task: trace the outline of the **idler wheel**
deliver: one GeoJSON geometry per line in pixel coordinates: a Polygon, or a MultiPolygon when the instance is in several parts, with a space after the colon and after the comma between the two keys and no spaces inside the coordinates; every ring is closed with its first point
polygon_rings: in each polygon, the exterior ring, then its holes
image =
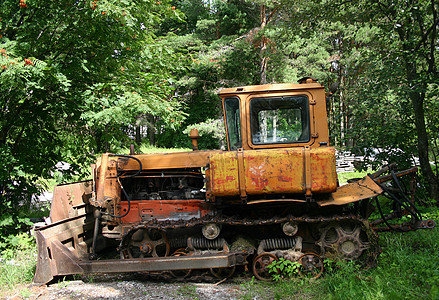
{"type": "Polygon", "coordinates": [[[270,253],[263,253],[259,255],[253,260],[252,268],[253,266],[253,273],[256,278],[263,281],[270,281],[272,278],[272,273],[270,273],[270,269],[267,267],[274,261],[278,261],[278,258],[274,255],[270,253]]]}
{"type": "Polygon", "coordinates": [[[299,257],[298,261],[301,265],[299,268],[299,275],[303,277],[316,279],[320,277],[323,273],[324,267],[323,261],[320,256],[314,253],[305,253],[299,257]]]}
{"type": "Polygon", "coordinates": [[[207,223],[209,224],[204,225],[202,229],[202,233],[205,238],[211,240],[212,240],[216,239],[219,235],[221,231],[221,226],[217,224],[213,223],[207,223]]]}
{"type": "Polygon", "coordinates": [[[285,235],[286,234],[288,236],[294,236],[298,231],[298,225],[296,223],[292,222],[287,222],[283,224],[282,225],[282,229],[285,235]]]}
{"type": "Polygon", "coordinates": [[[169,255],[170,246],[167,238],[165,232],[155,229],[149,230],[145,228],[140,228],[127,235],[124,239],[121,245],[121,251],[120,251],[122,259],[133,258],[156,257],[161,257],[169,255]]]}
{"type": "Polygon", "coordinates": [[[355,259],[361,256],[363,250],[362,247],[361,242],[357,237],[351,236],[343,236],[345,237],[341,237],[338,243],[338,249],[339,253],[341,253],[344,258],[351,259],[355,259]]]}

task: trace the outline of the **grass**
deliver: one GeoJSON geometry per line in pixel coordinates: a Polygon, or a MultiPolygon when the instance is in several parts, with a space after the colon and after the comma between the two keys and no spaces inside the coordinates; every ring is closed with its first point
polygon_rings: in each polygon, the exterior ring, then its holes
{"type": "Polygon", "coordinates": [[[32,282],[35,271],[37,255],[36,246],[34,242],[29,243],[29,238],[24,234],[20,234],[19,239],[23,240],[23,244],[12,249],[7,249],[1,253],[0,270],[0,298],[11,296],[19,290],[21,294],[26,294],[27,289],[23,287],[32,282]]]}
{"type": "Polygon", "coordinates": [[[177,289],[177,293],[182,296],[185,297],[196,300],[198,297],[196,291],[196,286],[192,284],[188,283],[183,285],[179,288],[177,289]]]}
{"type": "Polygon", "coordinates": [[[353,172],[339,173],[337,174],[340,185],[341,184],[348,183],[346,182],[350,179],[358,178],[362,178],[364,177],[369,173],[371,173],[371,171],[366,171],[358,172],[360,171],[357,171],[353,172]]]}
{"type": "MultiPolygon", "coordinates": [[[[279,282],[262,283],[257,281],[253,281],[244,284],[243,288],[247,291],[243,298],[252,299],[256,296],[261,299],[404,299],[439,299],[439,256],[437,250],[439,246],[439,228],[431,230],[421,230],[404,233],[385,232],[380,234],[380,244],[382,248],[382,252],[378,259],[378,264],[376,268],[364,269],[352,262],[338,262],[332,272],[326,272],[323,277],[317,280],[311,280],[296,278],[279,282]]],[[[427,210],[426,216],[439,221],[439,212],[437,208],[431,208],[427,210]]]]}

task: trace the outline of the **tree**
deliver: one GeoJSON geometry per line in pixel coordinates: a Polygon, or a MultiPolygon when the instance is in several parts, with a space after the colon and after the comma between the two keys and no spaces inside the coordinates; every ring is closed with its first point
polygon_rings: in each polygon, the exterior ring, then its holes
{"type": "MultiPolygon", "coordinates": [[[[350,146],[358,149],[363,146],[393,149],[387,155],[387,161],[392,160],[404,153],[406,158],[413,149],[412,143],[416,143],[416,151],[419,158],[422,172],[429,184],[430,196],[438,201],[438,174],[433,172],[429,161],[436,156],[432,150],[436,143],[437,132],[433,132],[434,125],[426,120],[426,105],[437,108],[437,99],[434,95],[438,82],[437,66],[438,42],[437,34],[438,24],[437,4],[433,1],[389,1],[365,0],[356,2],[352,1],[333,1],[329,2],[309,1],[305,4],[292,5],[288,13],[293,21],[286,23],[285,32],[290,33],[294,25],[297,38],[320,37],[321,41],[307,41],[305,45],[314,45],[314,49],[324,50],[328,51],[328,58],[338,58],[325,64],[337,72],[337,80],[341,82],[341,87],[334,100],[339,100],[339,118],[331,112],[332,128],[338,118],[340,137],[346,146],[350,146]],[[329,44],[337,46],[330,49],[329,44]],[[433,125],[427,129],[427,124],[433,125]]],[[[331,110],[337,107],[335,102],[331,102],[331,110]]],[[[309,53],[305,56],[310,59],[313,54],[309,53]]]]}
{"type": "Polygon", "coordinates": [[[89,162],[98,152],[116,150],[127,143],[127,130],[143,115],[151,115],[161,119],[167,126],[174,127],[185,117],[178,111],[182,105],[174,96],[172,75],[180,56],[159,43],[154,33],[162,18],[179,19],[182,14],[166,1],[119,1],[113,0],[86,1],[6,0],[0,3],[0,134],[0,148],[2,167],[0,171],[0,230],[4,230],[4,220],[12,215],[16,218],[17,205],[29,200],[32,194],[43,187],[37,183],[37,179],[51,177],[59,161],[71,163],[70,174],[87,175],[89,162]]]}
{"type": "MultiPolygon", "coordinates": [[[[362,13],[356,14],[372,21],[372,25],[377,27],[381,31],[377,37],[380,41],[381,49],[375,49],[381,54],[384,70],[391,74],[395,74],[399,80],[399,84],[395,85],[395,80],[388,77],[386,81],[382,80],[381,84],[391,83],[393,89],[397,95],[410,100],[411,107],[416,133],[417,150],[422,172],[429,184],[430,197],[439,202],[439,183],[438,174],[433,172],[430,163],[432,143],[436,140],[436,136],[429,136],[427,131],[425,109],[426,101],[432,86],[437,86],[439,79],[437,71],[438,40],[437,31],[439,23],[438,9],[436,1],[364,1],[353,7],[362,13]],[[387,52],[383,55],[383,48],[387,52]]],[[[350,19],[358,22],[365,21],[364,18],[350,19]]],[[[341,7],[347,10],[346,5],[341,7]]]]}

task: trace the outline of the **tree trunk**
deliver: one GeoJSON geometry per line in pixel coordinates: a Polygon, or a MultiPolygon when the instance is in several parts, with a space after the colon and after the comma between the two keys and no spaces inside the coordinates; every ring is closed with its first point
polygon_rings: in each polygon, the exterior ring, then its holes
{"type": "Polygon", "coordinates": [[[135,143],[138,145],[142,144],[141,143],[141,127],[140,125],[136,125],[135,128],[135,143]]]}
{"type": "Polygon", "coordinates": [[[148,130],[149,144],[151,145],[155,145],[155,119],[153,115],[150,115],[146,118],[148,118],[148,130]]]}
{"type": "Polygon", "coordinates": [[[417,142],[418,154],[422,173],[424,174],[429,185],[428,189],[429,191],[430,197],[439,203],[439,182],[431,167],[429,159],[429,145],[425,122],[424,101],[425,97],[425,93],[417,91],[419,90],[426,90],[426,87],[419,88],[416,80],[418,76],[415,63],[410,61],[406,57],[406,72],[409,84],[411,88],[409,95],[412,105],[414,111],[416,132],[417,132],[417,142]]]}
{"type": "MultiPolygon", "coordinates": [[[[263,34],[261,38],[260,53],[261,58],[260,79],[260,84],[265,84],[267,83],[266,74],[267,66],[267,62],[268,58],[266,56],[265,58],[265,53],[267,46],[266,38],[263,34]]],[[[261,5],[260,12],[261,22],[261,26],[260,27],[262,31],[265,27],[267,23],[266,12],[266,7],[265,5],[261,5]]]]}

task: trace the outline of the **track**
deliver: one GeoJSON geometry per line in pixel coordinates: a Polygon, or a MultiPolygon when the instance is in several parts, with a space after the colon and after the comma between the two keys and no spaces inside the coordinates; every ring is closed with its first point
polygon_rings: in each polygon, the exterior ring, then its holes
{"type": "MultiPolygon", "coordinates": [[[[229,230],[245,227],[252,229],[279,224],[297,224],[301,229],[300,233],[305,243],[315,247],[311,249],[302,249],[295,251],[295,237],[261,239],[250,252],[247,248],[243,252],[248,262],[246,269],[251,269],[257,278],[263,280],[272,279],[267,266],[280,257],[293,261],[299,261],[304,267],[304,273],[312,274],[312,277],[319,277],[323,271],[323,260],[327,258],[333,260],[341,259],[360,260],[364,266],[374,266],[380,251],[378,237],[367,220],[355,215],[338,215],[333,217],[313,216],[296,216],[275,217],[268,219],[256,219],[222,216],[208,217],[186,221],[166,222],[149,221],[131,227],[123,237],[119,247],[122,258],[153,256],[163,256],[167,255],[186,256],[230,252],[228,243],[222,238],[198,240],[190,236],[186,245],[179,244],[182,248],[175,250],[170,245],[177,243],[171,239],[167,239],[165,234],[177,229],[200,227],[204,225],[214,223],[220,226],[228,226],[229,230]],[[148,232],[155,232],[156,238],[152,240],[148,232]],[[162,249],[155,249],[153,245],[158,245],[162,249]],[[137,251],[132,251],[134,245],[137,251]],[[142,252],[142,247],[147,250],[142,252]],[[133,252],[139,253],[133,256],[133,252]]],[[[235,271],[235,267],[223,269],[210,270],[210,274],[203,273],[197,270],[192,270],[189,265],[187,270],[164,272],[162,276],[171,275],[175,280],[192,281],[198,281],[201,277],[220,279],[231,277],[235,271]]]]}

